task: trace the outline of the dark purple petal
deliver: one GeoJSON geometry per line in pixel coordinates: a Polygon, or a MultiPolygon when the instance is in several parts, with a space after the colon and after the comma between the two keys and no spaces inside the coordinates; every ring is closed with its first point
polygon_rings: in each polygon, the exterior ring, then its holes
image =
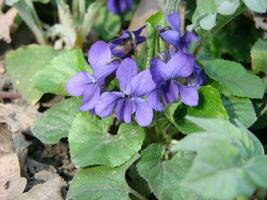
{"type": "Polygon", "coordinates": [[[147,96],[147,101],[150,106],[155,110],[159,112],[162,111],[162,107],[160,102],[160,98],[156,89],[154,90],[150,93],[147,96]]]}
{"type": "Polygon", "coordinates": [[[133,59],[129,58],[125,58],[121,63],[117,71],[116,72],[116,77],[119,81],[121,91],[126,92],[126,89],[129,84],[129,83],[133,77],[137,74],[137,67],[136,63],[133,59]]]}
{"type": "Polygon", "coordinates": [[[100,96],[100,88],[99,86],[95,84],[91,84],[90,87],[87,87],[84,92],[83,95],[83,100],[84,106],[83,104],[80,108],[81,111],[88,111],[94,109],[100,96]]]}
{"type": "Polygon", "coordinates": [[[115,14],[121,14],[119,9],[118,8],[117,1],[119,0],[107,0],[107,7],[109,11],[115,14]]]}
{"type": "Polygon", "coordinates": [[[160,33],[161,38],[169,44],[174,45],[172,46],[177,46],[179,44],[180,36],[179,32],[178,32],[175,30],[167,30],[160,33]]]}
{"type": "Polygon", "coordinates": [[[168,62],[167,64],[172,77],[172,78],[183,77],[187,77],[191,75],[193,71],[193,69],[195,65],[195,61],[194,57],[190,54],[182,52],[183,51],[178,51],[168,62]]]}
{"type": "Polygon", "coordinates": [[[128,85],[127,86],[126,93],[132,96],[136,97],[140,97],[145,95],[152,91],[156,86],[152,78],[151,74],[149,70],[145,70],[141,72],[134,77],[132,79],[128,85]]]}
{"type": "Polygon", "coordinates": [[[126,0],[127,6],[128,11],[129,10],[132,9],[133,4],[133,0],[126,0]]]}
{"type": "Polygon", "coordinates": [[[164,105],[169,105],[167,104],[172,103],[178,100],[179,91],[177,85],[175,81],[172,81],[164,85],[159,89],[161,89],[162,99],[164,105]]]}
{"type": "Polygon", "coordinates": [[[132,0],[107,0],[107,6],[108,10],[115,14],[121,14],[127,10],[127,9],[131,9],[132,8],[132,4],[133,4],[132,0]]]}
{"type": "Polygon", "coordinates": [[[103,118],[111,115],[115,107],[117,102],[123,95],[122,93],[118,92],[106,92],[102,94],[97,103],[95,109],[95,113],[99,116],[103,118]]]}
{"type": "Polygon", "coordinates": [[[70,78],[66,84],[65,88],[68,94],[72,96],[81,96],[83,93],[85,89],[88,85],[89,84],[93,83],[94,79],[91,75],[86,72],[80,72],[70,78]]]}
{"type": "Polygon", "coordinates": [[[100,70],[97,68],[100,68],[105,65],[110,63],[112,59],[112,56],[110,48],[108,44],[102,41],[98,41],[93,44],[88,53],[88,61],[91,66],[93,70],[100,70]]]}
{"type": "Polygon", "coordinates": [[[112,44],[119,45],[124,45],[125,42],[129,39],[130,39],[130,32],[126,30],[123,30],[121,35],[120,37],[115,39],[111,41],[112,44]]]}
{"type": "Polygon", "coordinates": [[[119,63],[117,62],[113,62],[113,63],[106,65],[100,66],[95,70],[93,74],[94,76],[97,80],[97,81],[102,82],[103,82],[103,81],[106,77],[110,75],[114,72],[115,72],[118,67],[119,67],[119,63]]]}
{"type": "Polygon", "coordinates": [[[207,80],[207,78],[201,68],[197,65],[195,65],[193,73],[188,79],[188,86],[196,86],[194,87],[198,88],[204,84],[207,80]]]}
{"type": "Polygon", "coordinates": [[[192,106],[197,106],[198,104],[199,98],[198,91],[196,87],[188,86],[184,86],[180,85],[178,86],[179,88],[179,92],[181,99],[182,102],[187,105],[192,106]]]}
{"type": "Polygon", "coordinates": [[[136,110],[135,119],[138,124],[143,127],[148,126],[150,125],[153,119],[153,111],[146,101],[140,98],[136,98],[135,101],[136,106],[136,110]]]}
{"type": "Polygon", "coordinates": [[[171,73],[168,69],[168,68],[167,64],[160,60],[161,59],[155,58],[153,60],[152,58],[150,65],[151,65],[150,70],[152,77],[152,78],[155,83],[159,83],[163,81],[168,80],[170,77],[171,79],[171,73]]]}
{"type": "Polygon", "coordinates": [[[123,121],[126,123],[130,123],[131,121],[131,115],[135,112],[136,108],[135,102],[129,98],[122,98],[118,100],[115,110],[116,116],[118,120],[123,121]]]}
{"type": "Polygon", "coordinates": [[[197,41],[198,39],[198,37],[192,32],[186,31],[184,35],[182,36],[180,40],[180,44],[182,48],[189,48],[189,47],[191,44],[192,43],[197,41]]]}
{"type": "Polygon", "coordinates": [[[169,14],[166,16],[166,20],[168,24],[172,29],[177,31],[180,32],[180,22],[181,24],[180,19],[180,15],[179,17],[178,13],[174,12],[174,13],[169,14]]]}

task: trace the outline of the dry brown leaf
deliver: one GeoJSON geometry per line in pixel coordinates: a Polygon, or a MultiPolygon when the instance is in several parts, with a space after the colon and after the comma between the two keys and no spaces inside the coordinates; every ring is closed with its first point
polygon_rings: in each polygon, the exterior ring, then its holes
{"type": "Polygon", "coordinates": [[[14,148],[13,147],[12,139],[12,135],[6,123],[0,123],[0,152],[4,153],[8,153],[13,152],[14,148]]]}
{"type": "Polygon", "coordinates": [[[36,185],[29,191],[21,195],[18,199],[23,200],[62,200],[61,191],[62,186],[66,185],[65,184],[65,183],[62,179],[58,174],[52,173],[48,171],[42,171],[36,174],[35,173],[35,178],[38,179],[40,179],[47,182],[40,184],[36,185]]]}
{"type": "Polygon", "coordinates": [[[0,28],[1,26],[0,33],[0,40],[2,39],[8,43],[12,42],[11,41],[10,34],[10,30],[14,22],[15,18],[17,14],[17,10],[15,8],[11,8],[4,14],[0,16],[0,28]]]}
{"type": "Polygon", "coordinates": [[[28,129],[33,125],[34,121],[38,115],[38,113],[36,109],[34,107],[27,105],[21,106],[23,105],[9,104],[1,104],[0,102],[0,122],[5,122],[10,126],[12,133],[24,131],[28,129]]]}
{"type": "Polygon", "coordinates": [[[141,27],[146,24],[145,23],[146,19],[157,12],[160,11],[160,6],[158,2],[157,1],[147,0],[142,0],[139,5],[132,19],[131,23],[129,27],[129,30],[135,30],[141,27]]]}
{"type": "Polygon", "coordinates": [[[20,168],[18,159],[16,153],[0,153],[0,200],[13,200],[18,199],[20,198],[16,198],[21,195],[26,185],[26,179],[20,177],[20,168]]]}

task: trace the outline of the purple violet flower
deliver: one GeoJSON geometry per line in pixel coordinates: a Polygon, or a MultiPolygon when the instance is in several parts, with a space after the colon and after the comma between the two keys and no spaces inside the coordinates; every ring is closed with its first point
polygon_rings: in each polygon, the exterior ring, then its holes
{"type": "Polygon", "coordinates": [[[160,35],[163,40],[169,44],[172,45],[178,49],[186,51],[186,50],[190,45],[193,42],[197,41],[198,39],[196,35],[192,32],[187,31],[181,36],[180,30],[181,22],[180,17],[177,12],[169,14],[166,16],[166,20],[170,28],[169,30],[163,30],[165,29],[160,30],[160,35]]]}
{"type": "Polygon", "coordinates": [[[133,5],[133,1],[131,0],[107,0],[107,7],[109,11],[115,14],[120,15],[126,11],[127,10],[131,10],[131,9],[133,5]]]}
{"type": "Polygon", "coordinates": [[[114,72],[119,66],[119,61],[113,60],[112,56],[111,51],[108,44],[102,41],[97,41],[90,49],[88,53],[88,60],[90,65],[93,70],[93,74],[92,75],[85,71],[80,72],[75,75],[71,78],[70,78],[66,84],[66,90],[70,96],[83,96],[83,105],[80,107],[81,111],[86,111],[93,110],[100,96],[103,85],[106,77],[114,72]]]}
{"type": "Polygon", "coordinates": [[[114,110],[117,118],[117,119],[126,123],[131,123],[131,116],[135,113],[135,119],[140,126],[148,126],[152,122],[153,116],[153,110],[148,104],[143,97],[154,89],[155,85],[153,81],[149,70],[147,70],[137,73],[137,66],[134,60],[130,58],[125,58],[121,63],[116,73],[116,76],[119,82],[121,92],[104,92],[101,96],[95,108],[96,114],[103,118],[112,115],[114,110]]]}
{"type": "Polygon", "coordinates": [[[170,58],[168,62],[164,62],[158,58],[154,58],[151,62],[151,66],[150,70],[152,78],[156,85],[156,87],[151,93],[147,95],[147,100],[151,107],[157,111],[162,111],[162,105],[165,106],[173,102],[177,101],[180,96],[182,102],[187,105],[192,106],[196,106],[199,100],[197,88],[194,86],[190,86],[184,85],[180,82],[186,82],[186,80],[193,72],[195,64],[195,60],[193,56],[189,54],[182,51],[179,51],[170,58]]]}
{"type": "Polygon", "coordinates": [[[136,48],[136,46],[144,42],[146,38],[140,35],[143,30],[146,27],[144,26],[134,31],[130,32],[132,31],[123,30],[121,36],[118,38],[111,41],[110,47],[113,55],[123,59],[126,57],[131,56],[136,48]]]}

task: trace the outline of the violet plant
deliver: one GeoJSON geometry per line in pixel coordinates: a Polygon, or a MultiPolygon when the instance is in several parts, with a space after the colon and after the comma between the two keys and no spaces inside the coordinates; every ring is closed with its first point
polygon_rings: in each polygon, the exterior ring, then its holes
{"type": "MultiPolygon", "coordinates": [[[[41,117],[37,119],[32,130],[33,134],[44,143],[55,144],[63,138],[68,138],[71,158],[78,170],[70,184],[67,199],[82,200],[126,200],[130,199],[149,200],[183,200],[208,199],[229,200],[262,199],[266,198],[267,179],[266,175],[267,159],[263,146],[255,135],[248,130],[258,124],[257,117],[263,119],[264,114],[256,115],[255,108],[264,107],[263,99],[266,98],[266,86],[257,72],[267,72],[262,63],[266,63],[266,57],[262,58],[262,53],[267,51],[265,40],[259,39],[251,50],[252,62],[252,73],[248,69],[250,64],[245,55],[238,54],[242,49],[236,44],[227,49],[226,44],[231,34],[220,35],[219,29],[226,28],[231,20],[248,8],[256,12],[262,12],[267,9],[266,1],[212,0],[198,0],[192,18],[186,15],[186,10],[174,11],[164,14],[160,12],[153,15],[146,21],[146,25],[135,31],[124,30],[119,37],[107,42],[99,40],[92,44],[88,52],[88,62],[84,58],[83,52],[78,49],[60,52],[49,49],[49,56],[44,53],[45,58],[51,62],[31,77],[34,87],[39,92],[32,96],[37,100],[44,93],[66,96],[64,100],[51,108],[41,117]],[[184,27],[186,16],[192,24],[184,27]],[[225,48],[231,56],[225,56],[225,48]],[[246,69],[239,62],[246,63],[246,69]],[[223,48],[217,47],[219,42],[223,48]]],[[[130,7],[131,1],[108,1],[114,12],[119,14],[130,7]]],[[[165,12],[175,7],[171,0],[164,0],[167,6],[165,12]]],[[[235,19],[229,26],[232,35],[233,28],[241,25],[235,19]]],[[[14,65],[11,54],[7,61],[9,67],[14,65]]],[[[37,50],[29,53],[36,54],[37,50]]]]}
{"type": "MultiPolygon", "coordinates": [[[[111,42],[111,46],[102,41],[96,42],[89,51],[88,56],[88,60],[93,70],[92,76],[85,72],[80,72],[69,80],[65,87],[69,95],[76,96],[82,96],[84,105],[81,108],[82,111],[90,111],[102,118],[110,116],[115,112],[117,121],[131,123],[131,116],[135,113],[135,119],[140,126],[149,126],[153,118],[153,113],[152,108],[156,111],[160,111],[171,103],[178,102],[179,98],[185,104],[191,106],[197,106],[199,98],[196,85],[188,85],[188,81],[190,76],[190,81],[194,82],[200,77],[196,76],[192,77],[196,65],[194,56],[188,53],[186,47],[195,40],[196,36],[191,33],[192,39],[185,40],[184,36],[180,38],[176,38],[176,42],[180,41],[183,47],[181,45],[175,46],[170,42],[172,35],[165,34],[164,38],[170,46],[166,51],[161,53],[159,57],[151,60],[151,67],[138,73],[138,68],[136,62],[132,58],[135,46],[146,40],[140,35],[142,29],[132,32],[124,31],[121,37],[111,42]],[[118,80],[120,91],[107,91],[104,86],[106,80],[109,76],[114,77],[118,80]],[[135,43],[128,48],[132,48],[127,55],[119,55],[117,50],[112,56],[112,50],[124,45],[125,40],[134,40],[129,43],[135,43]],[[131,38],[131,33],[135,36],[131,38]]],[[[176,13],[166,15],[170,25],[175,24],[178,29],[180,29],[179,23],[180,19],[176,13]]]]}

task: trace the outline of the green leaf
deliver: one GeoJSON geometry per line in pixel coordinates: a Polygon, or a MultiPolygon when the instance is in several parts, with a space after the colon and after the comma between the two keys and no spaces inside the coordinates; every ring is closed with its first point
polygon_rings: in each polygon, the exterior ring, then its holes
{"type": "Polygon", "coordinates": [[[239,0],[216,0],[217,7],[218,11],[219,14],[226,15],[230,15],[234,14],[236,10],[237,10],[240,5],[240,4],[239,0]]]}
{"type": "Polygon", "coordinates": [[[267,0],[243,0],[243,1],[247,7],[251,10],[255,12],[261,13],[265,13],[267,9],[267,0]]]}
{"type": "Polygon", "coordinates": [[[20,48],[7,54],[6,65],[7,73],[11,80],[15,88],[19,90],[22,95],[26,100],[32,104],[34,104],[42,97],[43,93],[34,88],[33,80],[32,77],[37,73],[44,68],[44,67],[57,53],[51,46],[30,45],[25,47],[20,48]]]}
{"type": "Polygon", "coordinates": [[[222,99],[223,104],[228,113],[229,118],[231,122],[235,123],[236,120],[240,121],[244,126],[249,127],[255,122],[257,118],[256,115],[252,102],[247,98],[243,98],[231,96],[223,96],[222,99]]]}
{"type": "Polygon", "coordinates": [[[254,136],[248,134],[247,130],[238,128],[226,121],[217,119],[210,119],[190,118],[190,120],[205,130],[205,132],[195,134],[191,134],[186,137],[173,146],[172,151],[190,151],[198,153],[193,163],[184,180],[184,186],[199,194],[209,198],[233,199],[238,196],[243,196],[250,197],[257,188],[257,185],[252,180],[247,173],[247,166],[255,156],[263,155],[262,145],[255,141],[254,136]]]}
{"type": "Polygon", "coordinates": [[[32,130],[33,135],[43,142],[43,143],[50,144],[56,144],[61,139],[68,136],[69,131],[71,127],[72,123],[79,111],[80,100],[75,98],[71,98],[63,101],[50,108],[49,110],[44,113],[44,115],[36,120],[34,126],[32,130]]]}
{"type": "Polygon", "coordinates": [[[78,167],[83,167],[91,165],[104,165],[112,167],[115,167],[120,165],[131,159],[141,148],[144,138],[144,130],[140,127],[137,126],[124,124],[120,125],[117,135],[111,135],[108,130],[112,123],[112,119],[108,118],[103,120],[101,120],[96,117],[92,116],[87,113],[79,113],[73,123],[72,127],[69,134],[70,151],[72,158],[73,163],[78,167]]]}
{"type": "Polygon", "coordinates": [[[252,65],[252,69],[256,72],[258,72],[262,71],[266,73],[267,73],[267,41],[265,40],[259,39],[255,44],[252,49],[251,52],[252,65]]]}
{"type": "Polygon", "coordinates": [[[171,160],[161,160],[164,155],[164,148],[159,144],[152,144],[145,149],[142,154],[141,160],[138,162],[137,167],[139,173],[149,184],[154,193],[159,200],[183,200],[191,199],[189,200],[199,199],[195,194],[189,191],[182,186],[182,182],[187,172],[190,168],[195,154],[190,153],[182,152],[175,154],[171,160]]]}
{"type": "Polygon", "coordinates": [[[266,172],[267,162],[267,156],[265,155],[259,155],[261,156],[257,156],[252,159],[251,159],[246,168],[247,172],[252,180],[253,180],[255,184],[256,184],[260,187],[265,188],[267,188],[267,176],[266,172]]]}
{"type": "Polygon", "coordinates": [[[189,116],[208,118],[215,118],[228,119],[228,115],[223,106],[219,92],[214,88],[210,86],[206,86],[199,89],[199,97],[200,97],[198,106],[194,107],[187,107],[181,104],[180,103],[171,105],[169,109],[171,117],[176,127],[177,128],[182,132],[186,134],[187,134],[201,130],[201,129],[191,122],[184,117],[189,116]]]}
{"type": "MultiPolygon", "coordinates": [[[[5,3],[10,6],[11,6],[20,1],[24,1],[22,0],[5,0],[5,3]]],[[[49,0],[33,0],[33,2],[37,2],[45,4],[49,2],[49,0]]]]}
{"type": "Polygon", "coordinates": [[[136,159],[136,157],[123,165],[117,168],[111,168],[103,166],[82,169],[77,172],[74,177],[71,183],[69,191],[67,197],[68,200],[124,200],[129,200],[128,194],[131,192],[129,188],[125,179],[125,175],[126,171],[130,166],[136,159]]]}
{"type": "Polygon", "coordinates": [[[209,77],[219,82],[223,86],[226,91],[235,96],[241,97],[256,98],[262,98],[264,93],[265,87],[262,80],[258,77],[248,72],[241,64],[231,61],[220,59],[216,59],[212,60],[201,61],[201,62],[206,73],[209,77]]]}
{"type": "Polygon", "coordinates": [[[43,70],[36,74],[33,79],[35,84],[35,87],[41,91],[45,93],[51,93],[59,95],[66,95],[65,86],[67,80],[80,71],[88,71],[89,69],[88,65],[83,56],[83,54],[81,50],[75,50],[67,51],[68,50],[64,51],[53,59],[51,61],[47,66],[43,68],[43,70]]]}
{"type": "MultiPolygon", "coordinates": [[[[193,15],[192,19],[192,23],[193,24],[188,27],[190,29],[195,28],[198,32],[201,31],[199,28],[206,30],[217,29],[217,30],[213,32],[216,32],[222,28],[228,23],[236,16],[243,12],[245,10],[245,6],[241,3],[240,4],[240,0],[198,0],[197,3],[197,7],[193,15]]],[[[267,7],[266,3],[264,2],[267,2],[267,0],[243,0],[245,3],[251,10],[264,13],[267,7]]],[[[208,33],[208,35],[212,35],[214,33],[208,33]]]]}
{"type": "Polygon", "coordinates": [[[165,18],[163,13],[161,12],[157,12],[157,13],[148,18],[146,21],[147,22],[154,26],[165,26],[166,22],[165,24],[165,18]]]}
{"type": "Polygon", "coordinates": [[[93,29],[97,34],[105,40],[110,40],[116,36],[118,36],[118,34],[121,28],[121,21],[120,16],[116,15],[115,15],[107,10],[106,6],[103,6],[100,10],[95,20],[94,26],[93,29]]]}

